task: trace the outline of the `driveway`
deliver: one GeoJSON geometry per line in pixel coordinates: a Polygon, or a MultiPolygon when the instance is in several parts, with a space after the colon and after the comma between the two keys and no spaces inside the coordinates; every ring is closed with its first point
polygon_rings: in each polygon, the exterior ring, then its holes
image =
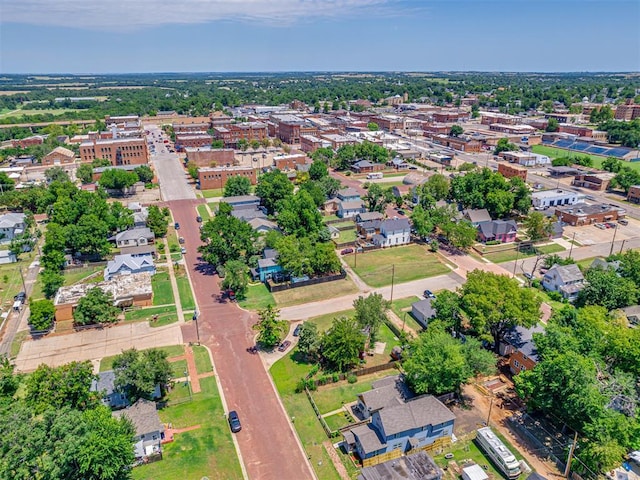
{"type": "Polygon", "coordinates": [[[183,340],[180,325],[176,324],[155,328],[149,326],[147,322],[137,322],[100,329],[89,329],[76,333],[57,336],[48,336],[44,338],[24,342],[16,359],[16,368],[22,372],[29,372],[35,370],[42,362],[53,367],[74,361],[95,360],[118,354],[125,350],[134,347],[139,350],[155,347],[182,344],[183,340]]]}
{"type": "MultiPolygon", "coordinates": [[[[168,151],[162,140],[158,141],[154,141],[155,147],[155,153],[151,153],[151,158],[160,186],[163,201],[187,199],[196,199],[195,193],[188,182],[187,175],[180,162],[178,155],[168,151]]],[[[151,140],[154,133],[157,134],[162,131],[156,126],[148,125],[144,127],[152,133],[147,136],[147,140],[151,140]]]]}
{"type": "Polygon", "coordinates": [[[171,202],[170,206],[175,220],[179,222],[187,251],[185,261],[192,282],[200,316],[198,321],[200,341],[210,348],[225,400],[229,410],[237,410],[244,427],[236,436],[249,477],[262,480],[305,479],[316,478],[314,474],[259,355],[252,355],[245,350],[254,344],[255,332],[252,327],[256,320],[250,313],[237,307],[236,303],[221,303],[217,281],[210,267],[198,260],[197,246],[201,245],[194,201],[171,202]]]}

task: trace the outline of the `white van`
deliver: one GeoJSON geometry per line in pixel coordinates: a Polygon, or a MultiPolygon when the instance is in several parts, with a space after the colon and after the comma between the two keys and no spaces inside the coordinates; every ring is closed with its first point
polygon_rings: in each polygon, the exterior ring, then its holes
{"type": "Polygon", "coordinates": [[[374,173],[369,173],[366,178],[369,179],[382,179],[383,177],[383,173],[381,172],[372,172],[374,173]]]}

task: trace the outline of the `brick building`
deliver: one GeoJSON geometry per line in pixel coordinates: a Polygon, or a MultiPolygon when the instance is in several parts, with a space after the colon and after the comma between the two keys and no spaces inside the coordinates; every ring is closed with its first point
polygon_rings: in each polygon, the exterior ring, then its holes
{"type": "Polygon", "coordinates": [[[255,141],[261,141],[268,136],[267,125],[261,122],[242,122],[244,123],[229,124],[225,126],[216,126],[213,128],[215,140],[223,140],[225,147],[235,148],[240,140],[245,140],[248,142],[255,141]]]}
{"type": "Polygon", "coordinates": [[[576,135],[582,137],[593,137],[593,129],[583,126],[582,126],[563,123],[558,125],[558,132],[562,133],[566,133],[576,135]]]}
{"type": "Polygon", "coordinates": [[[399,116],[393,115],[380,115],[371,117],[370,121],[377,124],[381,130],[390,131],[401,129],[399,130],[404,129],[404,118],[399,116]]]}
{"type": "Polygon", "coordinates": [[[30,146],[41,145],[44,141],[44,136],[37,135],[17,140],[11,140],[11,144],[13,148],[26,148],[30,146]]]}
{"type": "Polygon", "coordinates": [[[212,144],[213,138],[211,135],[204,133],[195,134],[189,133],[183,133],[181,134],[176,134],[175,139],[175,144],[176,150],[181,151],[188,147],[195,148],[209,146],[212,144]]]}
{"type": "Polygon", "coordinates": [[[333,145],[328,141],[313,135],[301,135],[300,140],[301,150],[307,153],[311,153],[315,151],[320,148],[330,147],[333,145]]]}
{"type": "Polygon", "coordinates": [[[562,221],[573,226],[581,226],[604,222],[614,221],[625,216],[625,210],[618,207],[602,204],[589,205],[582,203],[577,203],[579,204],[556,207],[555,216],[562,221]]]}
{"type": "Polygon", "coordinates": [[[232,167],[215,167],[199,168],[198,175],[201,190],[219,189],[224,187],[225,184],[228,179],[235,176],[242,176],[248,178],[254,186],[257,182],[257,170],[249,167],[234,166],[232,167]]]}
{"type": "Polygon", "coordinates": [[[235,165],[235,153],[233,149],[213,149],[209,147],[194,148],[190,147],[185,149],[187,162],[192,162],[199,168],[204,167],[231,166],[235,165]]]}
{"type": "Polygon", "coordinates": [[[75,157],[75,153],[71,150],[64,147],[58,146],[49,153],[42,158],[41,162],[43,166],[58,165],[69,164],[74,163],[75,157]]]}
{"type": "Polygon", "coordinates": [[[481,124],[486,125],[498,124],[507,125],[518,125],[522,123],[522,118],[517,116],[497,113],[489,112],[481,112],[481,124]]]}
{"type": "Polygon", "coordinates": [[[345,145],[353,145],[357,143],[355,139],[351,137],[346,136],[337,134],[326,134],[321,136],[321,138],[331,143],[331,147],[335,150],[345,145]]]}
{"type": "Polygon", "coordinates": [[[572,185],[598,191],[603,191],[607,189],[611,180],[616,175],[607,171],[602,173],[586,173],[575,175],[572,185]]]}
{"type": "Polygon", "coordinates": [[[80,158],[82,162],[91,162],[97,158],[108,159],[113,166],[126,165],[138,165],[148,163],[148,149],[146,141],[141,138],[113,139],[93,139],[80,144],[80,158]]]}
{"type": "Polygon", "coordinates": [[[142,129],[142,124],[139,115],[115,116],[111,116],[107,115],[105,118],[105,124],[109,129],[113,124],[119,130],[129,132],[140,132],[142,129]]]}
{"type": "Polygon", "coordinates": [[[424,132],[436,134],[442,134],[446,135],[451,131],[451,126],[446,124],[436,123],[424,123],[420,126],[424,132]]]}
{"type": "Polygon", "coordinates": [[[291,154],[287,155],[274,156],[273,163],[274,167],[282,171],[291,170],[295,170],[298,165],[303,165],[312,161],[304,154],[291,154]]]}
{"type": "Polygon", "coordinates": [[[454,137],[442,135],[433,135],[432,138],[433,142],[455,150],[473,153],[480,153],[482,150],[482,142],[477,140],[463,137],[454,137]]]}
{"type": "Polygon", "coordinates": [[[455,110],[444,111],[434,112],[432,115],[433,121],[439,123],[453,123],[470,119],[470,113],[465,111],[455,110]]]}
{"type": "Polygon", "coordinates": [[[280,114],[278,115],[271,115],[270,118],[274,127],[273,135],[278,137],[282,141],[289,144],[300,144],[300,134],[313,134],[317,132],[316,127],[306,128],[304,132],[300,132],[305,123],[303,118],[295,115],[285,114],[280,114]]]}
{"type": "Polygon", "coordinates": [[[518,177],[526,182],[527,176],[527,169],[513,164],[506,163],[500,162],[498,165],[498,173],[502,174],[503,177],[508,178],[518,177]]]}
{"type": "Polygon", "coordinates": [[[635,104],[633,99],[629,99],[623,104],[617,106],[615,114],[615,118],[619,120],[624,120],[629,121],[640,117],[640,104],[635,104]]]}
{"type": "Polygon", "coordinates": [[[640,203],[640,185],[633,185],[635,186],[631,186],[628,194],[627,199],[629,201],[637,204],[640,203]]]}
{"type": "Polygon", "coordinates": [[[211,126],[210,123],[199,122],[197,123],[184,123],[173,123],[172,126],[173,130],[176,135],[182,133],[196,133],[207,132],[211,126]]]}
{"type": "Polygon", "coordinates": [[[489,126],[489,129],[492,131],[510,134],[519,135],[528,135],[533,133],[537,130],[532,126],[528,125],[516,124],[508,124],[494,123],[489,126]]]}

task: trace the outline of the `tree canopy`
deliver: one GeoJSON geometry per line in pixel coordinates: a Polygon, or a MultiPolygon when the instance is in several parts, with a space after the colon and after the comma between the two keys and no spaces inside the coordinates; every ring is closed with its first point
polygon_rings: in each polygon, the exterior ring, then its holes
{"type": "Polygon", "coordinates": [[[120,391],[126,394],[132,404],[139,398],[151,399],[157,385],[163,392],[173,376],[171,366],[167,359],[167,354],[162,350],[153,348],[147,350],[139,351],[134,348],[122,352],[114,358],[112,365],[115,375],[114,386],[120,391]]]}
{"type": "Polygon", "coordinates": [[[249,178],[240,175],[236,175],[227,179],[227,180],[224,186],[223,197],[240,196],[244,195],[248,195],[251,191],[251,182],[249,178]]]}
{"type": "Polygon", "coordinates": [[[328,331],[323,334],[321,341],[321,353],[326,365],[329,370],[346,371],[358,364],[360,353],[364,350],[365,337],[358,322],[353,318],[343,317],[334,319],[328,331]]]}
{"type": "Polygon", "coordinates": [[[86,294],[79,300],[77,305],[73,312],[74,322],[79,325],[86,325],[100,323],[112,323],[116,321],[120,310],[112,304],[114,301],[113,296],[110,292],[106,292],[97,286],[88,290],[86,294]]]}
{"type": "Polygon", "coordinates": [[[279,202],[293,194],[294,186],[285,174],[276,169],[260,176],[256,189],[256,195],[260,197],[262,205],[266,208],[269,214],[273,214],[276,210],[279,202]]]}

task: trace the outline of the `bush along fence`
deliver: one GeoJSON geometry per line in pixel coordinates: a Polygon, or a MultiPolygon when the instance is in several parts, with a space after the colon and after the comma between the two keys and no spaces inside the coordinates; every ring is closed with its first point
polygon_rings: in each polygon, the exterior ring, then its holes
{"type": "Polygon", "coordinates": [[[325,283],[346,278],[346,271],[342,270],[337,274],[323,276],[321,277],[309,278],[311,279],[293,283],[289,282],[285,283],[281,283],[275,284],[272,279],[267,280],[266,285],[270,292],[278,292],[293,288],[297,288],[307,286],[325,283]]]}

